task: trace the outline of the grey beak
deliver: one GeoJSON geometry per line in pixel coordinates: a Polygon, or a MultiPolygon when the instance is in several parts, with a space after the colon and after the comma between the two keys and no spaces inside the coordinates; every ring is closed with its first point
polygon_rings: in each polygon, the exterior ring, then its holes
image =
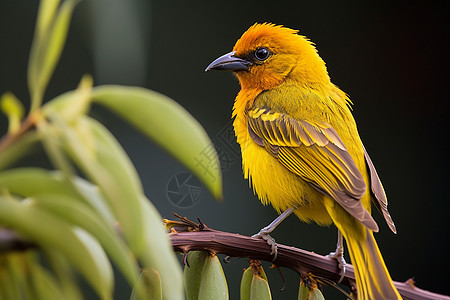
{"type": "Polygon", "coordinates": [[[223,55],[215,60],[210,64],[208,66],[205,70],[205,72],[209,71],[210,70],[227,70],[231,71],[244,70],[248,70],[248,68],[251,64],[252,63],[248,61],[234,56],[235,52],[237,51],[233,51],[224,55],[223,55]]]}

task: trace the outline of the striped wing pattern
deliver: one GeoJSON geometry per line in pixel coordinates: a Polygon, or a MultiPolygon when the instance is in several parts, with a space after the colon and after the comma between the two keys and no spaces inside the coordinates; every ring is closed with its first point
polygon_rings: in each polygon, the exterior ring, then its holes
{"type": "Polygon", "coordinates": [[[248,112],[248,128],[250,135],[254,142],[263,147],[279,160],[282,165],[309,183],[319,191],[331,197],[336,201],[348,212],[363,224],[373,231],[378,231],[378,226],[360,200],[366,191],[366,184],[352,157],[334,129],[327,124],[312,124],[302,120],[295,119],[285,114],[272,111],[267,108],[256,108],[248,112]]]}

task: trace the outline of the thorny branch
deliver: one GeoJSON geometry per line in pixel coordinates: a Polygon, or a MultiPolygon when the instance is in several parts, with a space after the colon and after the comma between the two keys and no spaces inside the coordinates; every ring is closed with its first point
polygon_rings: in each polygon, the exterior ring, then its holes
{"type": "MultiPolygon", "coordinates": [[[[183,252],[185,256],[189,251],[198,250],[206,250],[218,254],[225,254],[231,257],[243,257],[271,262],[278,267],[283,267],[291,269],[295,271],[301,276],[310,276],[321,282],[325,282],[336,286],[341,276],[339,267],[335,259],[293,247],[278,244],[278,255],[274,262],[273,257],[270,253],[270,247],[264,240],[252,238],[247,236],[215,230],[211,229],[202,223],[198,224],[180,216],[175,214],[181,221],[175,221],[165,220],[166,226],[171,228],[170,238],[175,251],[183,252]]],[[[413,279],[410,279],[405,282],[393,282],[404,300],[421,300],[425,299],[444,300],[450,300],[450,297],[430,292],[419,288],[414,285],[413,279]]],[[[341,283],[348,286],[353,290],[356,288],[354,270],[352,265],[347,264],[346,269],[345,276],[341,283]]]]}
{"type": "MultiPolygon", "coordinates": [[[[166,226],[171,228],[170,237],[174,250],[186,254],[190,251],[199,250],[204,250],[219,254],[225,254],[231,257],[243,257],[271,262],[275,264],[278,268],[282,267],[289,268],[295,271],[303,278],[311,277],[320,282],[337,286],[336,282],[340,279],[340,270],[335,259],[293,247],[278,244],[278,255],[275,261],[272,261],[273,257],[270,253],[271,249],[265,241],[242,235],[215,230],[211,229],[199,220],[199,224],[177,215],[180,221],[165,220],[166,226]]],[[[0,254],[11,251],[25,251],[29,249],[38,249],[38,246],[25,239],[10,229],[0,228],[0,254]]],[[[404,300],[421,300],[425,299],[442,300],[450,300],[450,297],[426,291],[415,286],[413,279],[409,279],[405,282],[393,282],[404,300]]],[[[347,263],[345,277],[341,283],[355,289],[355,278],[353,266],[347,263]]]]}

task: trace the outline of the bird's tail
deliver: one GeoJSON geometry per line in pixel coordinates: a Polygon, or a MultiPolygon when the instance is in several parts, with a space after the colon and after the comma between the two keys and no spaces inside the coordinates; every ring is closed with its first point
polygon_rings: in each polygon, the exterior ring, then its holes
{"type": "Polygon", "coordinates": [[[384,261],[374,237],[372,231],[366,229],[365,239],[355,239],[354,237],[343,232],[344,237],[347,243],[347,247],[350,255],[351,261],[354,267],[357,287],[358,300],[372,300],[385,299],[387,300],[402,299],[399,293],[395,287],[387,269],[384,261]]]}

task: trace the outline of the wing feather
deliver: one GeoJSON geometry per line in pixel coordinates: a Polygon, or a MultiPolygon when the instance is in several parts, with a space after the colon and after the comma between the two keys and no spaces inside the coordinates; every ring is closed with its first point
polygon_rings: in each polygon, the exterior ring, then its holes
{"type": "Polygon", "coordinates": [[[385,220],[392,232],[397,233],[396,227],[389,212],[387,208],[388,203],[387,202],[387,198],[375,168],[366,150],[364,148],[364,154],[367,166],[369,170],[370,179],[371,185],[371,193],[374,200],[373,202],[382,214],[385,220]]]}
{"type": "Polygon", "coordinates": [[[326,146],[329,142],[329,141],[325,135],[320,131],[309,123],[304,121],[300,121],[305,131],[313,142],[313,143],[318,145],[318,146],[322,147],[326,146]]]}
{"type": "Polygon", "coordinates": [[[257,108],[249,111],[248,126],[251,138],[259,145],[263,146],[283,164],[286,168],[306,181],[319,191],[335,199],[345,210],[370,229],[374,231],[378,231],[378,226],[360,200],[366,191],[366,184],[352,157],[337,133],[332,127],[326,124],[312,124],[303,120],[297,120],[285,114],[274,112],[268,109],[257,108]]]}

